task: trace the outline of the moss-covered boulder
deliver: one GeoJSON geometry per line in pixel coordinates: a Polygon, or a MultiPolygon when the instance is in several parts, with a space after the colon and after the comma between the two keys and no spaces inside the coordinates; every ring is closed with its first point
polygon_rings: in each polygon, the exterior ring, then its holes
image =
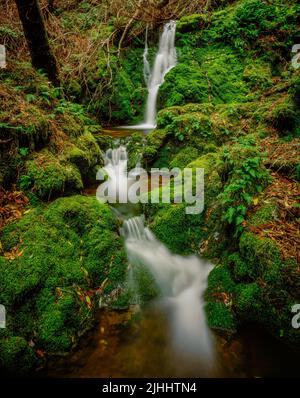
{"type": "Polygon", "coordinates": [[[80,191],[83,187],[82,179],[78,168],[72,164],[68,163],[63,164],[49,151],[45,150],[34,155],[33,159],[26,162],[26,174],[20,176],[19,183],[23,188],[31,189],[38,197],[48,200],[54,196],[58,196],[62,193],[75,193],[80,191]]]}
{"type": "Polygon", "coordinates": [[[41,355],[65,353],[73,347],[82,333],[92,325],[94,312],[99,298],[96,293],[108,293],[121,287],[124,281],[127,265],[127,261],[114,216],[108,206],[100,203],[95,198],[78,196],[58,199],[49,205],[29,210],[19,221],[10,224],[3,229],[0,236],[3,253],[0,257],[0,301],[7,309],[7,328],[1,333],[0,342],[1,364],[4,369],[11,370],[17,356],[26,369],[30,370],[35,352],[41,360],[41,355]],[[19,342],[13,349],[13,341],[19,342]]]}
{"type": "Polygon", "coordinates": [[[9,374],[25,375],[36,366],[38,362],[35,354],[33,349],[29,345],[25,339],[21,337],[10,337],[8,338],[1,338],[0,343],[0,367],[4,373],[4,375],[9,374]]]}

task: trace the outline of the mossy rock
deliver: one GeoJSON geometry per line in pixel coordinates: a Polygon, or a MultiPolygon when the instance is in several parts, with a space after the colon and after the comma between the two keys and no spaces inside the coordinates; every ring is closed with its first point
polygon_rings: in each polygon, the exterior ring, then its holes
{"type": "Polygon", "coordinates": [[[170,163],[170,168],[177,168],[177,167],[182,169],[192,162],[194,160],[198,158],[199,154],[199,150],[196,148],[188,146],[185,146],[184,148],[177,153],[170,163]]]}
{"type": "Polygon", "coordinates": [[[169,205],[164,205],[161,210],[157,212],[151,224],[151,228],[159,240],[161,240],[172,252],[182,254],[187,254],[198,251],[197,246],[203,232],[201,229],[203,222],[201,214],[197,215],[192,215],[186,214],[186,204],[171,204],[169,205]]]}
{"type": "Polygon", "coordinates": [[[219,332],[224,332],[230,335],[235,333],[237,329],[237,323],[236,318],[232,310],[225,305],[224,303],[220,302],[208,302],[205,307],[208,324],[210,328],[219,332]]]}
{"type": "Polygon", "coordinates": [[[161,149],[167,141],[168,137],[167,138],[168,132],[165,130],[161,129],[157,129],[147,135],[147,140],[143,150],[143,158],[145,159],[146,163],[153,163],[155,159],[159,157],[160,148],[161,149]]]}
{"type": "Polygon", "coordinates": [[[264,303],[263,304],[262,289],[256,282],[248,284],[238,284],[235,303],[236,312],[241,313],[243,317],[247,317],[249,321],[256,320],[262,315],[264,303]]]}
{"type": "MultiPolygon", "coordinates": [[[[107,293],[124,285],[127,266],[127,260],[114,215],[106,204],[99,203],[96,198],[77,196],[67,198],[60,198],[48,205],[32,209],[19,220],[6,226],[1,232],[1,244],[5,253],[17,251],[18,255],[9,259],[0,256],[0,302],[6,306],[8,317],[6,335],[0,334],[0,346],[10,335],[23,339],[35,342],[34,350],[38,349],[51,353],[61,354],[69,351],[76,343],[80,335],[92,325],[95,307],[98,301],[97,296],[88,293],[104,285],[107,293]]],[[[1,364],[5,369],[10,367],[10,362],[1,364]]]]}
{"type": "Polygon", "coordinates": [[[166,75],[165,80],[160,89],[160,108],[186,105],[186,103],[209,103],[216,104],[236,102],[244,102],[246,96],[249,92],[250,87],[243,80],[243,74],[244,66],[242,60],[238,58],[230,48],[223,47],[209,48],[196,48],[192,47],[183,47],[178,65],[176,66],[166,75]]]}
{"type": "Polygon", "coordinates": [[[206,305],[205,308],[209,326],[214,329],[231,334],[236,332],[237,324],[237,320],[232,307],[232,300],[235,290],[236,285],[231,276],[229,269],[223,265],[219,265],[214,267],[214,268],[209,275],[208,280],[208,287],[205,294],[206,305]]]}
{"type": "Polygon", "coordinates": [[[188,164],[189,169],[190,168],[200,168],[204,169],[205,173],[205,174],[210,175],[214,170],[219,159],[218,154],[214,153],[208,153],[206,154],[201,156],[192,162],[188,164]]]}
{"type": "Polygon", "coordinates": [[[19,187],[25,191],[34,193],[38,197],[45,200],[62,195],[63,194],[68,195],[81,192],[84,183],[96,181],[96,167],[101,165],[103,162],[100,149],[95,139],[91,133],[87,131],[86,132],[66,142],[61,154],[48,149],[44,149],[32,155],[25,163],[25,170],[18,180],[19,187]]]}
{"type": "MultiPolygon", "coordinates": [[[[290,326],[292,305],[298,301],[295,292],[300,279],[295,274],[298,267],[294,261],[282,261],[277,244],[270,239],[257,236],[250,232],[244,232],[240,239],[240,251],[226,256],[225,266],[217,267],[210,273],[207,294],[207,302],[214,302],[224,291],[230,297],[231,303],[230,307],[239,323],[255,322],[263,326],[276,337],[283,339],[286,343],[300,346],[299,334],[290,326]]],[[[262,209],[260,216],[267,219],[275,208],[269,207],[262,209]]],[[[257,214],[256,219],[252,217],[252,222],[256,222],[259,218],[257,214]]]]}
{"type": "Polygon", "coordinates": [[[15,376],[17,375],[22,376],[33,370],[34,366],[36,366],[38,362],[37,358],[32,348],[30,348],[27,341],[21,337],[11,337],[7,339],[0,340],[0,368],[4,369],[4,374],[15,376]]]}
{"type": "Polygon", "coordinates": [[[239,247],[240,251],[243,257],[248,259],[248,263],[262,273],[271,269],[277,265],[281,264],[281,259],[279,250],[275,243],[270,239],[257,236],[250,232],[246,232],[241,235],[239,247]]]}
{"type": "MultiPolygon", "coordinates": [[[[64,192],[68,194],[78,192],[83,188],[83,185],[80,173],[77,167],[71,164],[62,164],[50,151],[45,150],[36,154],[33,159],[26,162],[26,169],[27,167],[26,175],[30,182],[31,187],[29,186],[40,198],[49,199],[54,196],[54,197],[64,192]]],[[[24,181],[24,175],[20,181],[20,182],[24,181]]]]}

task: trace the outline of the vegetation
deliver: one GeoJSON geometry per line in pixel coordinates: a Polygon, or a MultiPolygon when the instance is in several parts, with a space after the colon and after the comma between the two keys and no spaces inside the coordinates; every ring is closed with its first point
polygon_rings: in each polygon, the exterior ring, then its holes
{"type": "Polygon", "coordinates": [[[297,178],[297,156],[292,148],[299,143],[299,114],[295,94],[299,73],[289,66],[291,42],[297,39],[298,5],[281,2],[268,3],[249,0],[233,4],[209,15],[192,15],[181,19],[178,24],[178,44],[181,62],[167,75],[160,92],[161,110],[158,116],[158,129],[149,134],[145,147],[145,160],[148,166],[171,167],[203,167],[205,171],[205,210],[197,219],[194,215],[189,219],[181,205],[154,206],[148,213],[152,221],[151,225],[158,237],[174,251],[180,253],[198,253],[219,262],[210,275],[206,294],[208,322],[213,329],[232,334],[244,322],[258,322],[278,338],[295,345],[299,344],[298,331],[290,327],[290,311],[299,298],[295,288],[300,278],[295,274],[299,268],[299,253],[287,249],[299,244],[296,200],[300,187],[293,179],[297,178]],[[281,242],[280,231],[292,231],[288,238],[281,242]],[[287,280],[294,280],[292,290],[287,284],[287,280]],[[270,30],[276,38],[274,43],[269,35],[270,30]],[[287,199],[286,206],[282,205],[283,196],[287,199]],[[293,214],[287,214],[289,205],[293,214]],[[286,144],[285,153],[281,152],[286,144]]]}
{"type": "Polygon", "coordinates": [[[2,230],[1,239],[2,244],[0,301],[6,306],[8,316],[6,329],[1,329],[1,358],[9,371],[16,371],[16,358],[22,351],[26,353],[27,370],[39,361],[43,360],[45,353],[62,353],[70,350],[82,333],[92,326],[93,314],[101,294],[111,292],[123,282],[127,264],[121,241],[117,233],[117,226],[113,215],[107,206],[99,204],[96,199],[78,196],[68,198],[61,198],[46,206],[40,206],[31,210],[18,221],[8,225],[2,230]],[[30,342],[30,348],[26,345],[25,341],[30,342]]]}
{"type": "Polygon", "coordinates": [[[139,159],[146,168],[155,167],[204,168],[205,178],[205,209],[200,215],[186,215],[186,204],[155,204],[144,206],[147,221],[155,234],[173,253],[188,255],[193,253],[209,259],[215,265],[209,276],[205,295],[207,319],[210,327],[227,338],[236,334],[243,325],[254,322],[286,344],[300,348],[299,330],[291,328],[292,306],[300,301],[299,234],[299,194],[300,70],[291,65],[291,47],[300,41],[300,5],[290,0],[190,1],[123,1],[34,1],[39,11],[47,53],[42,60],[35,56],[39,43],[33,43],[20,11],[20,1],[7,0],[0,11],[0,44],[5,44],[8,56],[6,69],[0,69],[0,301],[7,308],[7,327],[0,330],[0,368],[8,374],[27,374],[45,363],[50,355],[63,355],[71,351],[81,337],[93,324],[99,300],[114,308],[123,308],[135,302],[146,303],[158,294],[157,286],[143,267],[138,268],[139,288],[135,293],[128,282],[128,262],[118,230],[118,221],[109,206],[83,194],[85,189],[95,183],[97,170],[103,165],[103,153],[112,143],[112,137],[103,134],[103,126],[138,123],[142,118],[147,90],[143,77],[142,59],[147,26],[150,61],[154,57],[159,31],[163,23],[171,19],[177,19],[176,45],[178,52],[178,63],[166,76],[159,93],[157,127],[145,136],[134,134],[126,140],[132,167],[139,159]],[[47,65],[47,55],[53,60],[47,65]]]}

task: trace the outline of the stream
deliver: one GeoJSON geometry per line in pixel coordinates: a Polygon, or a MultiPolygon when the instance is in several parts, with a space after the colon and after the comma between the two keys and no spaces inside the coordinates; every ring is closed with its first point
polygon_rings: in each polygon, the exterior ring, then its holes
{"type": "MultiPolygon", "coordinates": [[[[300,376],[299,357],[294,351],[266,333],[256,325],[248,325],[243,328],[232,338],[213,334],[207,326],[205,318],[203,296],[206,286],[207,276],[213,266],[195,256],[185,257],[173,254],[160,242],[145,225],[145,221],[137,206],[117,203],[113,205],[113,211],[123,224],[120,232],[123,237],[128,256],[129,264],[128,281],[132,280],[134,266],[144,265],[154,278],[160,289],[161,295],[146,306],[141,307],[138,303],[125,310],[117,310],[106,308],[99,309],[96,320],[96,326],[82,338],[76,349],[67,357],[50,359],[41,374],[50,377],[82,378],[185,377],[249,377],[300,376]]],[[[120,195],[124,194],[124,179],[126,179],[127,157],[126,146],[121,146],[107,151],[105,168],[110,177],[109,182],[110,188],[120,195]]],[[[89,195],[95,195],[96,191],[92,190],[85,193],[89,195]]]]}
{"type": "MultiPolygon", "coordinates": [[[[67,357],[50,360],[43,372],[49,377],[93,377],[101,378],[116,377],[255,377],[300,375],[299,357],[290,349],[260,330],[257,326],[249,325],[235,337],[230,339],[214,335],[207,325],[204,309],[203,295],[207,285],[207,277],[213,266],[209,263],[196,256],[185,257],[173,254],[158,240],[147,226],[138,206],[118,203],[128,192],[128,188],[134,182],[126,175],[128,158],[125,146],[121,145],[106,151],[104,168],[109,178],[104,192],[101,187],[96,190],[89,189],[84,192],[88,195],[97,195],[98,199],[117,197],[117,203],[112,204],[112,208],[122,224],[121,231],[128,257],[129,266],[128,281],[134,281],[134,268],[141,266],[146,267],[159,288],[160,296],[141,309],[138,303],[125,310],[99,309],[95,328],[82,338],[77,348],[67,357]]],[[[158,51],[151,71],[148,59],[148,44],[146,35],[144,56],[144,76],[148,89],[148,96],[144,121],[138,125],[104,129],[103,133],[112,136],[119,141],[126,138],[135,130],[149,131],[156,126],[156,107],[158,92],[166,74],[176,65],[177,59],[175,43],[176,22],[172,21],[165,25],[160,38],[158,51]]],[[[147,178],[145,184],[145,193],[148,189],[147,178]]]]}
{"type": "Polygon", "coordinates": [[[248,325],[241,329],[234,339],[229,340],[220,336],[216,337],[217,367],[208,372],[203,368],[202,364],[193,357],[179,355],[170,342],[171,338],[167,314],[161,308],[157,303],[153,303],[141,313],[136,307],[121,311],[104,309],[99,311],[96,320],[96,326],[82,338],[77,348],[68,357],[56,358],[49,361],[42,374],[52,378],[134,378],[149,377],[153,378],[174,377],[236,377],[240,378],[251,377],[300,377],[299,360],[294,351],[266,333],[256,325],[248,325]]]}

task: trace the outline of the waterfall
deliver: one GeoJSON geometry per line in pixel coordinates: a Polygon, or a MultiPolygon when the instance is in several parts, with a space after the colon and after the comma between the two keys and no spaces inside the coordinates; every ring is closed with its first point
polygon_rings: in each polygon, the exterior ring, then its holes
{"type": "Polygon", "coordinates": [[[167,306],[170,319],[174,347],[180,351],[201,359],[206,369],[213,367],[214,357],[213,340],[209,329],[206,323],[204,308],[203,295],[207,285],[207,277],[212,268],[211,265],[195,256],[185,257],[173,254],[160,242],[156,238],[150,230],[144,226],[144,220],[143,216],[131,218],[125,221],[121,230],[122,236],[124,237],[129,261],[133,267],[140,265],[146,266],[154,278],[162,293],[162,303],[167,306]]]}
{"type": "Polygon", "coordinates": [[[161,293],[160,308],[166,311],[170,324],[170,329],[172,336],[172,342],[176,352],[180,353],[181,357],[185,355],[202,361],[201,365],[209,372],[214,366],[214,348],[212,336],[206,322],[203,295],[207,285],[207,277],[212,268],[210,264],[193,255],[186,257],[172,254],[154,235],[144,224],[144,216],[134,216],[137,212],[130,213],[130,203],[122,202],[122,198],[127,199],[128,188],[132,182],[126,174],[128,157],[125,145],[118,148],[110,149],[106,152],[104,169],[108,179],[97,189],[97,197],[99,201],[104,192],[109,203],[118,203],[114,207],[123,220],[123,225],[120,232],[124,238],[129,262],[130,264],[128,277],[133,287],[138,281],[134,281],[134,268],[141,266],[146,267],[153,277],[161,293]]]}
{"type": "Polygon", "coordinates": [[[127,164],[128,160],[126,148],[127,147],[121,146],[114,149],[108,149],[105,155],[104,162],[105,160],[105,167],[97,173],[97,180],[104,180],[106,176],[109,177],[107,181],[99,186],[97,190],[97,196],[98,200],[111,203],[118,203],[116,202],[126,203],[127,199],[128,184],[126,170],[127,172],[127,164]]]}
{"type": "Polygon", "coordinates": [[[166,75],[177,63],[177,56],[175,44],[176,25],[176,21],[171,21],[165,24],[164,28],[159,40],[159,46],[152,69],[151,70],[148,58],[148,25],[146,30],[145,45],[143,56],[143,60],[144,66],[143,70],[145,82],[148,90],[144,122],[140,124],[132,126],[122,126],[120,128],[140,130],[150,130],[156,128],[157,100],[159,89],[166,75]]]}
{"type": "Polygon", "coordinates": [[[145,84],[148,86],[151,73],[151,70],[150,65],[148,59],[149,48],[148,47],[148,25],[146,26],[145,43],[145,47],[143,55],[143,60],[144,70],[143,68],[144,78],[145,84]]]}
{"type": "MultiPolygon", "coordinates": [[[[156,108],[159,89],[164,80],[165,75],[176,65],[177,59],[176,49],[175,45],[176,23],[175,21],[171,21],[165,25],[159,43],[159,48],[154,63],[153,68],[150,74],[148,82],[148,96],[146,106],[145,120],[144,124],[149,127],[155,127],[157,110],[156,108]]],[[[147,56],[144,56],[144,70],[147,70],[148,66],[147,56]]],[[[146,54],[147,45],[146,43],[145,50],[146,54]]]]}

